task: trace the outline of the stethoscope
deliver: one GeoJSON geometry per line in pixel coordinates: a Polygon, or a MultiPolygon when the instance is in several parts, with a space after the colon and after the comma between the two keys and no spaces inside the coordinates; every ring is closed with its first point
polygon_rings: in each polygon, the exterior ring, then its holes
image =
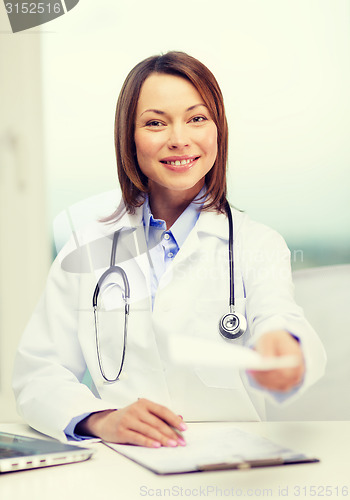
{"type": "MultiPolygon", "coordinates": [[[[124,365],[127,341],[128,319],[130,308],[129,302],[130,298],[130,288],[129,281],[125,272],[120,266],[115,265],[116,251],[120,231],[114,232],[110,262],[110,267],[101,275],[95,288],[92,301],[93,305],[95,332],[95,337],[97,356],[99,368],[102,376],[105,381],[111,383],[116,382],[120,377],[124,365]],[[98,298],[104,282],[112,273],[118,273],[121,277],[123,282],[124,288],[123,298],[124,302],[124,317],[123,348],[121,362],[119,370],[115,378],[108,378],[104,370],[101,356],[98,329],[98,298]]],[[[234,276],[233,236],[233,224],[232,215],[229,203],[226,200],[225,209],[229,224],[229,281],[230,285],[229,296],[229,312],[225,314],[220,318],[219,325],[219,331],[222,337],[231,341],[240,338],[245,332],[247,328],[246,318],[241,314],[235,311],[234,276]]]]}

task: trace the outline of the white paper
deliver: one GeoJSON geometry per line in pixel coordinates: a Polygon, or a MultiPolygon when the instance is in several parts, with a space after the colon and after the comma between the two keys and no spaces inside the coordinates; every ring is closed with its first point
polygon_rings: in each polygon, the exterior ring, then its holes
{"type": "Polygon", "coordinates": [[[186,442],[186,446],[170,447],[163,447],[155,449],[135,446],[106,443],[113,449],[140,464],[158,473],[164,474],[199,470],[203,465],[223,463],[240,463],[250,460],[281,458],[285,459],[299,454],[257,435],[243,431],[237,428],[225,427],[219,424],[210,424],[209,429],[207,424],[195,424],[182,434],[186,442]]]}
{"type": "Polygon", "coordinates": [[[235,367],[239,369],[262,370],[267,370],[290,367],[296,366],[299,362],[297,356],[292,355],[276,357],[264,357],[252,349],[238,345],[228,341],[218,342],[191,336],[179,334],[169,339],[169,355],[174,363],[179,364],[193,366],[194,364],[197,366],[203,365],[208,366],[235,367]]]}

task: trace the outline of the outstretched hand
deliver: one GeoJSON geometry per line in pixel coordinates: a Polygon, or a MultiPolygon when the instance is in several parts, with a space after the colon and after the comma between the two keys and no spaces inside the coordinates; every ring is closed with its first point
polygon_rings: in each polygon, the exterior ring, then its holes
{"type": "Polygon", "coordinates": [[[302,351],[299,342],[291,335],[287,331],[281,330],[267,333],[261,336],[258,340],[255,346],[255,350],[263,356],[268,357],[290,355],[295,355],[298,359],[298,363],[296,366],[265,371],[255,371],[253,370],[249,372],[255,381],[261,386],[270,390],[286,392],[292,389],[301,383],[305,373],[305,365],[302,351]]]}

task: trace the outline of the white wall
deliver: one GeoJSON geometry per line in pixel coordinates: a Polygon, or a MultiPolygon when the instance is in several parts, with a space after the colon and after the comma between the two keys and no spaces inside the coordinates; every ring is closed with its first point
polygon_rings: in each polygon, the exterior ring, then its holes
{"type": "Polygon", "coordinates": [[[0,171],[0,422],[17,419],[11,384],[14,357],[19,339],[43,288],[50,263],[50,248],[47,227],[45,173],[44,175],[41,99],[40,58],[40,40],[38,36],[22,34],[14,35],[8,33],[9,23],[0,6],[0,171]]]}
{"type": "Polygon", "coordinates": [[[218,0],[179,0],[175,3],[163,0],[120,2],[109,0],[97,5],[94,0],[84,0],[67,15],[47,25],[43,42],[45,115],[51,216],[78,199],[116,186],[113,140],[113,124],[115,105],[122,82],[133,65],[149,55],[172,49],[187,51],[207,64],[217,77],[224,93],[230,129],[229,184],[230,200],[252,216],[278,229],[287,239],[293,248],[304,249],[307,266],[309,247],[328,249],[329,255],[327,263],[349,261],[350,228],[350,203],[348,194],[350,185],[350,97],[350,4],[348,0],[218,0]]]}

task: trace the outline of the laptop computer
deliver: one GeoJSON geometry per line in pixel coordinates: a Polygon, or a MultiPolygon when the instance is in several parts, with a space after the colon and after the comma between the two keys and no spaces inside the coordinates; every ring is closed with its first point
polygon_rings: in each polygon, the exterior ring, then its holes
{"type": "Polygon", "coordinates": [[[0,432],[0,473],[10,472],[45,467],[84,461],[89,459],[93,454],[93,450],[81,447],[50,440],[45,440],[8,433],[0,432]]]}

